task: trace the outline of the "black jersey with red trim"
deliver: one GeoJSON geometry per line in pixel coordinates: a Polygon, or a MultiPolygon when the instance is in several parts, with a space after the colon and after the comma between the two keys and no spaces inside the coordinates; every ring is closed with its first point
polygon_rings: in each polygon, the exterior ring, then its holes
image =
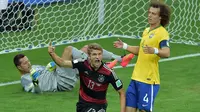
{"type": "Polygon", "coordinates": [[[72,60],[73,67],[78,69],[80,77],[80,84],[79,97],[79,101],[82,101],[91,103],[102,104],[107,104],[106,95],[109,83],[111,83],[115,90],[119,90],[121,89],[123,85],[121,81],[116,75],[114,71],[107,67],[107,65],[102,62],[102,63],[98,70],[95,71],[90,65],[88,60],[74,60],[73,62],[72,60]]]}

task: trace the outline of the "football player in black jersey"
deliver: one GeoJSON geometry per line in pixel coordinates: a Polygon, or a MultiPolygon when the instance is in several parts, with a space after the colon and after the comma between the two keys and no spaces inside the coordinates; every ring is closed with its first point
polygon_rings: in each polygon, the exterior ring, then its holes
{"type": "Polygon", "coordinates": [[[77,104],[77,112],[106,112],[107,104],[106,95],[109,83],[110,84],[111,84],[119,94],[120,98],[120,104],[121,108],[120,112],[125,112],[125,93],[124,93],[122,81],[118,78],[113,70],[109,68],[106,64],[102,62],[102,55],[103,51],[102,47],[98,44],[94,43],[88,45],[87,54],[88,52],[88,58],[86,59],[77,59],[72,61],[61,58],[55,53],[55,49],[50,44],[48,48],[48,51],[53,60],[60,66],[65,67],[75,68],[78,69],[80,78],[80,79],[79,100],[77,104]]]}

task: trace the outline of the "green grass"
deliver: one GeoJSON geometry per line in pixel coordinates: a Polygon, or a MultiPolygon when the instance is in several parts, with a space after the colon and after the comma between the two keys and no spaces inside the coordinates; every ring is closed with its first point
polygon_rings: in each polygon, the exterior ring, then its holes
{"type": "Polygon", "coordinates": [[[155,107],[155,111],[160,112],[166,112],[168,111],[173,112],[177,111],[182,112],[196,112],[198,109],[198,102],[200,101],[198,98],[200,94],[200,90],[198,87],[200,86],[198,78],[198,74],[200,73],[198,69],[198,63],[195,63],[200,60],[200,57],[196,57],[194,58],[190,58],[181,60],[177,60],[172,62],[165,62],[160,64],[161,66],[161,81],[162,79],[161,86],[161,90],[157,97],[155,107]]]}
{"type": "MultiPolygon", "coordinates": [[[[184,112],[196,112],[199,107],[199,101],[198,97],[200,97],[199,82],[199,72],[198,66],[200,59],[200,57],[192,57],[194,58],[189,58],[160,63],[161,84],[161,88],[155,102],[155,112],[173,112],[177,111],[184,112]]],[[[0,111],[3,112],[40,112],[75,112],[76,106],[75,106],[78,99],[78,95],[79,83],[78,83],[73,91],[67,92],[48,93],[44,93],[40,95],[28,93],[23,92],[20,84],[13,85],[0,87],[0,94],[1,98],[0,103],[0,111]]],[[[14,66],[12,60],[14,55],[18,53],[11,53],[9,54],[0,55],[0,62],[5,62],[1,66],[0,70],[1,74],[0,82],[5,82],[12,81],[20,79],[20,75],[14,66]]],[[[39,64],[46,65],[51,59],[47,52],[47,48],[20,52],[27,55],[33,64],[39,64]]],[[[179,44],[171,44],[171,57],[176,56],[188,54],[197,53],[200,51],[200,47],[195,46],[191,46],[179,44]]],[[[96,41],[91,41],[72,44],[76,47],[80,48],[84,45],[92,42],[96,42],[102,45],[106,49],[120,55],[124,53],[122,50],[113,48],[111,43],[117,39],[115,38],[109,38],[96,41]]],[[[118,93],[110,86],[107,96],[108,102],[108,112],[119,112],[119,100],[118,93]]],[[[131,66],[126,68],[118,69],[115,70],[117,74],[122,80],[124,83],[124,88],[126,89],[130,81],[131,74],[133,69],[131,66]]],[[[139,45],[139,40],[135,39],[121,39],[124,41],[132,45],[139,45]]],[[[61,56],[64,46],[56,46],[56,52],[61,56]]],[[[135,58],[134,60],[130,63],[135,63],[135,58]]]]}

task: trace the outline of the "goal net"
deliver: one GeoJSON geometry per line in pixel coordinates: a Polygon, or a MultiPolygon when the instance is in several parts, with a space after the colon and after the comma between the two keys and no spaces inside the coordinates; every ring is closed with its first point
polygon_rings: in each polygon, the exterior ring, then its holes
{"type": "MultiPolygon", "coordinates": [[[[52,44],[58,45],[72,43],[82,41],[92,40],[102,38],[115,37],[136,38],[140,38],[141,35],[144,28],[148,26],[147,21],[147,10],[150,0],[8,0],[8,4],[7,8],[0,11],[0,54],[4,53],[33,49],[37,48],[46,47],[50,39],[54,43],[52,44]]],[[[170,42],[187,44],[196,45],[200,45],[200,0],[165,0],[166,3],[171,6],[173,12],[170,24],[167,27],[171,38],[170,42]]]]}

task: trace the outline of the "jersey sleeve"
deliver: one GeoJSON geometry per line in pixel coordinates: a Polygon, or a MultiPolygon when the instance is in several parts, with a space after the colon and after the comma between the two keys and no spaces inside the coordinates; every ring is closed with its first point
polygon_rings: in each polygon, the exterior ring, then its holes
{"type": "Polygon", "coordinates": [[[123,83],[122,82],[117,76],[113,70],[111,73],[111,83],[112,85],[115,89],[116,90],[118,91],[119,90],[122,88],[123,88],[123,83]]]}
{"type": "Polygon", "coordinates": [[[24,91],[29,92],[36,93],[40,93],[41,91],[39,87],[40,86],[35,87],[32,81],[32,80],[29,79],[25,77],[22,77],[21,79],[21,83],[23,87],[24,91]]]}
{"type": "Polygon", "coordinates": [[[77,59],[72,61],[73,69],[76,69],[74,68],[78,69],[79,72],[83,72],[85,70],[84,67],[85,69],[84,62],[87,60],[84,60],[80,58],[81,59],[77,59]]]}
{"type": "Polygon", "coordinates": [[[166,34],[162,35],[162,37],[159,43],[159,47],[161,48],[166,47],[170,47],[169,44],[169,34],[168,33],[164,33],[166,34]]]}
{"type": "Polygon", "coordinates": [[[159,44],[160,49],[161,48],[166,47],[171,47],[169,45],[169,41],[167,40],[162,40],[159,44]]]}
{"type": "Polygon", "coordinates": [[[29,92],[34,92],[34,86],[32,82],[32,80],[30,80],[24,77],[21,78],[21,83],[23,87],[24,91],[29,92]]]}

